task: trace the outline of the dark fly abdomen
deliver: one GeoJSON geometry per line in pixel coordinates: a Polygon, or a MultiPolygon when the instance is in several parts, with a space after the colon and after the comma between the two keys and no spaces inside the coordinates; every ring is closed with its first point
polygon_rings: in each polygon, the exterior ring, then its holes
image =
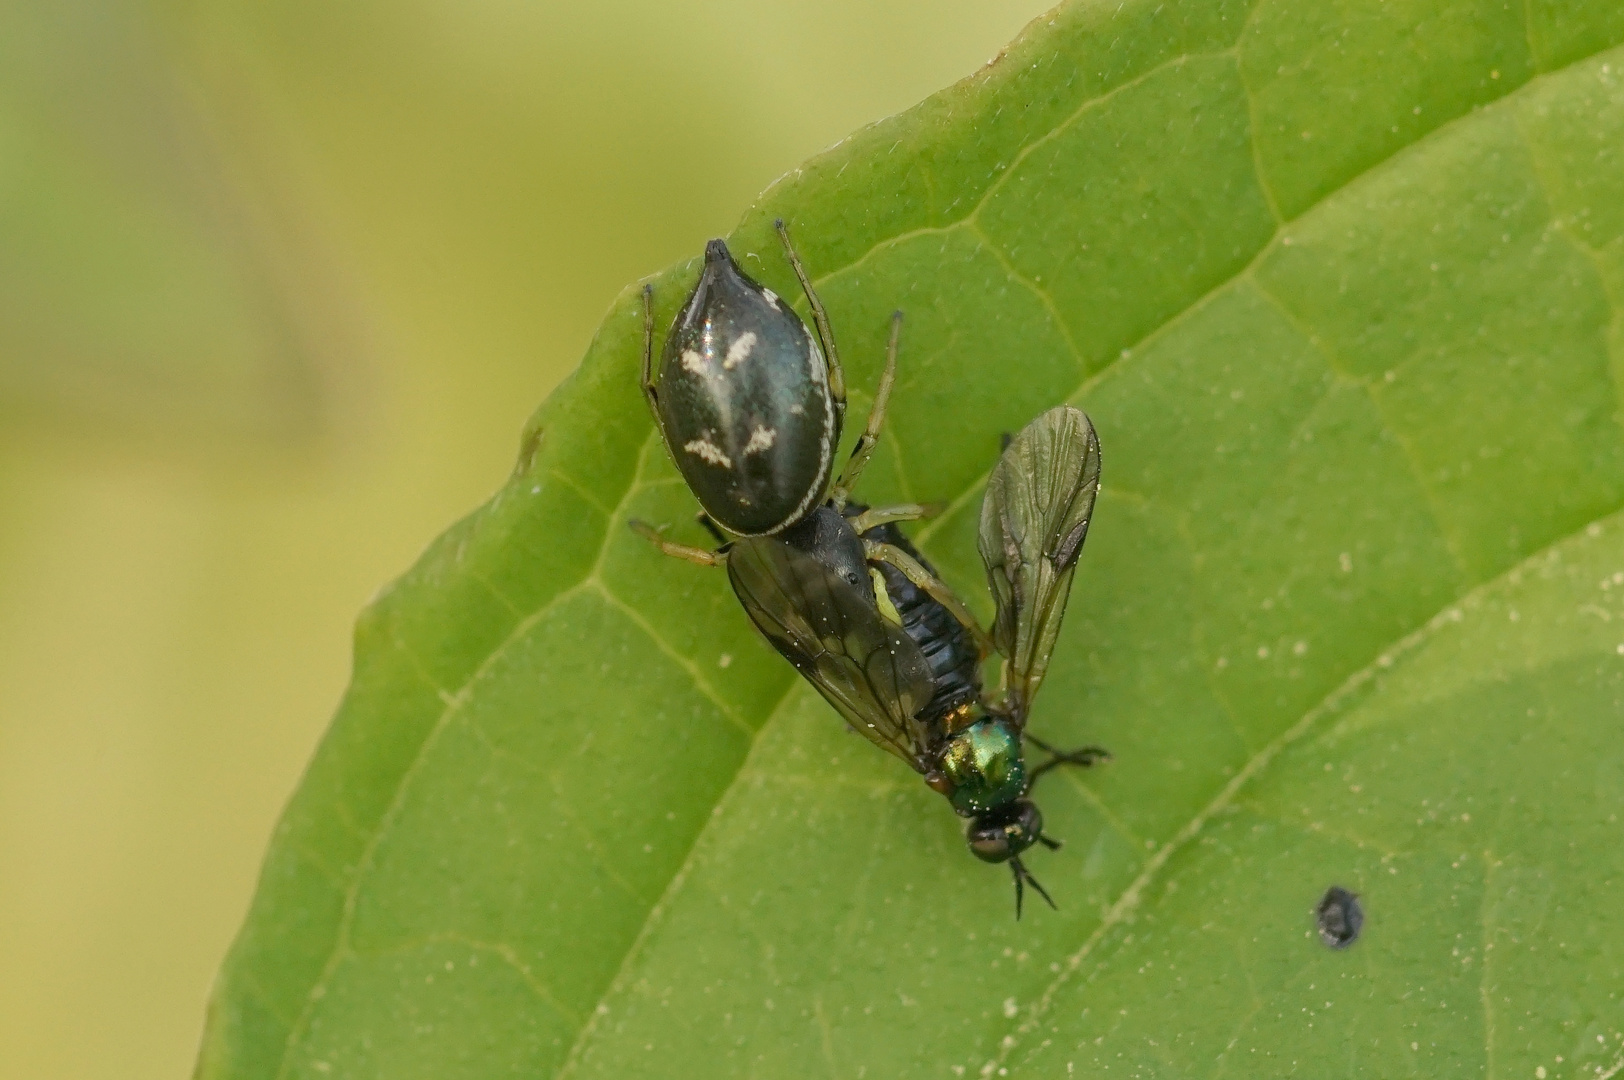
{"type": "MultiPolygon", "coordinates": [[[[901,619],[903,629],[920,648],[930,665],[935,691],[929,703],[919,715],[933,722],[940,721],[962,705],[979,699],[981,688],[980,656],[973,635],[942,605],[888,563],[877,566],[884,579],[887,592],[901,619]]],[[[863,538],[894,545],[916,559],[934,575],[935,571],[894,525],[888,523],[868,530],[863,538]]]]}

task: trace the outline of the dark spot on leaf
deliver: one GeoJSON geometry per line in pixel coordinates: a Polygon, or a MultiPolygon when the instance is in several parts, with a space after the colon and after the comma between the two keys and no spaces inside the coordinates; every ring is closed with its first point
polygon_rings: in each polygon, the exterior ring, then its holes
{"type": "Polygon", "coordinates": [[[1359,936],[1363,920],[1363,914],[1356,895],[1338,886],[1332,886],[1325,893],[1316,908],[1316,922],[1320,938],[1329,948],[1340,949],[1350,946],[1359,936]]]}

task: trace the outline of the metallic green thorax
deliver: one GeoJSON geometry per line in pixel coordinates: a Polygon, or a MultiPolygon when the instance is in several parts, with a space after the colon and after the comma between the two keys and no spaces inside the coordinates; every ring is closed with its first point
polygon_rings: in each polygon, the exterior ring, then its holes
{"type": "Polygon", "coordinates": [[[952,782],[954,790],[949,799],[957,811],[968,814],[981,813],[1005,805],[1021,795],[1026,787],[1026,775],[1020,735],[1002,720],[984,719],[954,735],[939,757],[941,772],[952,782]]]}

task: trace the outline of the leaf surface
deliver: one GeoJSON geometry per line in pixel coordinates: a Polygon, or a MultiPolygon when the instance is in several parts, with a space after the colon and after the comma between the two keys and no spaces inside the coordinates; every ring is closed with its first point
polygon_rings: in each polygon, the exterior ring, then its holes
{"type": "MultiPolygon", "coordinates": [[[[990,613],[974,545],[980,490],[1004,433],[1061,399],[1086,408],[1101,434],[1105,482],[1034,728],[1051,742],[1108,745],[1113,763],[1044,783],[1045,821],[1068,845],[1031,863],[1060,906],[1012,920],[1009,876],[967,856],[954,815],[907,770],[859,739],[750,630],[721,573],[662,559],[625,527],[632,515],[704,542],[636,389],[640,323],[633,289],[612,310],[579,373],[540,410],[511,480],[371,607],[358,625],[355,682],[273,841],[259,895],[218,987],[199,1067],[202,1077],[1139,1075],[1598,1076],[1624,1062],[1624,924],[1617,912],[1624,763],[1615,743],[1624,685],[1624,318],[1624,19],[1612,4],[1265,0],[1065,6],[1037,23],[992,67],[812,161],[767,193],[729,242],[751,272],[793,297],[769,222],[786,215],[835,322],[860,418],[893,307],[908,314],[890,421],[861,496],[950,503],[916,537],[950,582],[990,613]],[[1360,894],[1362,940],[1333,953],[1314,935],[1312,907],[1333,883],[1360,894]]],[[[692,263],[657,280],[663,320],[691,281],[692,263]]]]}

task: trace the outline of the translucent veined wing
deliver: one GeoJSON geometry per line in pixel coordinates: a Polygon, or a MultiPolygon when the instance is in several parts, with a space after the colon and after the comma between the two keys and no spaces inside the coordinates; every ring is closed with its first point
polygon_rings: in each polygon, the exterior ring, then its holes
{"type": "Polygon", "coordinates": [[[1006,682],[1012,713],[1024,722],[1026,712],[1044,677],[1063,617],[1077,561],[1086,535],[1099,484],[1100,458],[1098,439],[1088,416],[1071,406],[1059,406],[1034,419],[1011,441],[991,475],[982,505],[978,543],[996,605],[993,641],[1005,660],[1006,682]]]}
{"type": "Polygon", "coordinates": [[[856,730],[923,773],[926,769],[927,735],[913,717],[932,698],[933,686],[929,665],[919,647],[900,628],[882,617],[873,601],[823,563],[780,538],[766,537],[736,541],[727,554],[730,583],[753,622],[769,641],[856,730]]]}

